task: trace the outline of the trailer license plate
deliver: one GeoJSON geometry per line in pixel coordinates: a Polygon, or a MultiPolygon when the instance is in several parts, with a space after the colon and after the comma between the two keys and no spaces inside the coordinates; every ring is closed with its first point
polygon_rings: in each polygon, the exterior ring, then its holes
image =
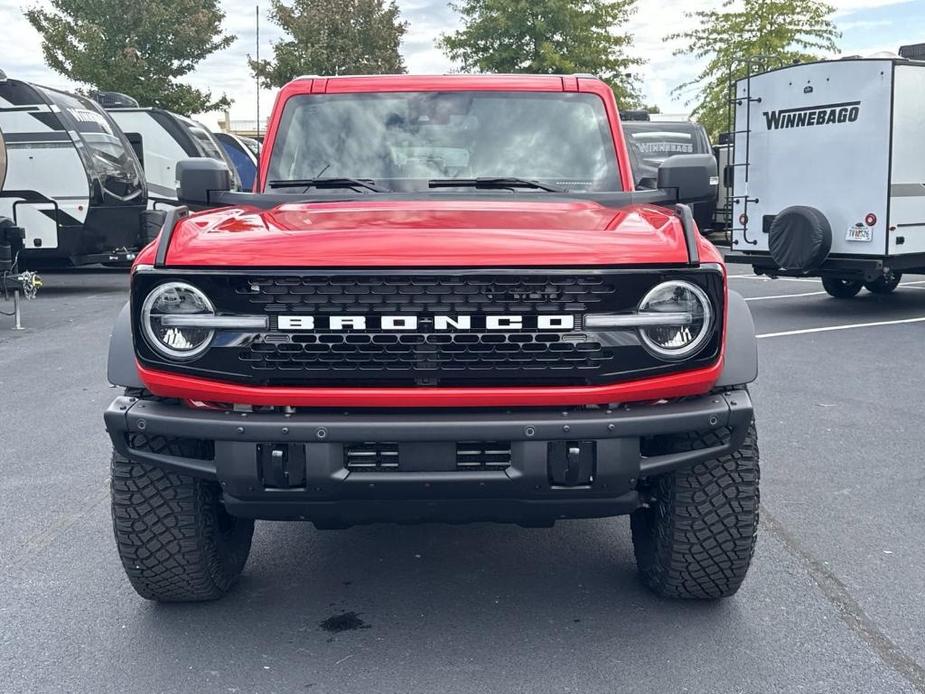
{"type": "Polygon", "coordinates": [[[846,241],[867,242],[872,242],[872,228],[865,226],[850,226],[847,232],[846,241]]]}

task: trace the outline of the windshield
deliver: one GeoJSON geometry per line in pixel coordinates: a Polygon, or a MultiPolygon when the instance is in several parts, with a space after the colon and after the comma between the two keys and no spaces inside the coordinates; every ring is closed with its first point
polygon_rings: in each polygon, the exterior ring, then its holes
{"type": "Polygon", "coordinates": [[[493,92],[404,92],[394,93],[295,96],[287,101],[273,148],[268,181],[335,177],[370,179],[384,190],[423,190],[434,179],[499,177],[528,179],[575,191],[622,191],[611,132],[602,100],[595,95],[575,93],[493,92]]]}

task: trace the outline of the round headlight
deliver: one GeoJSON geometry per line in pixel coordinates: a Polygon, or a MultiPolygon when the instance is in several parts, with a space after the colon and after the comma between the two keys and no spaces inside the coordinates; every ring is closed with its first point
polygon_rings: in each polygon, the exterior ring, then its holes
{"type": "Polygon", "coordinates": [[[165,317],[177,316],[214,315],[214,307],[206,295],[194,286],[183,282],[167,282],[156,287],[149,293],[142,306],[140,320],[147,343],[156,351],[162,355],[172,359],[185,360],[193,359],[203,353],[209,346],[214,334],[213,330],[197,327],[181,327],[166,325],[165,317]]]}
{"type": "Polygon", "coordinates": [[[646,348],[657,357],[667,360],[683,359],[693,355],[702,348],[710,334],[713,318],[713,312],[711,302],[704,291],[695,285],[685,281],[673,280],[658,285],[646,294],[638,308],[639,313],[655,314],[660,313],[685,314],[690,316],[690,321],[680,324],[646,327],[639,330],[640,336],[646,348]]]}

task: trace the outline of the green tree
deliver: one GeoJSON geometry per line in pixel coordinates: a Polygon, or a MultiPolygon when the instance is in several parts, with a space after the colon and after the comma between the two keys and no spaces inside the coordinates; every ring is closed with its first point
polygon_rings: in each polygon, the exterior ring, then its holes
{"type": "Polygon", "coordinates": [[[230,45],[236,37],[223,34],[222,25],[224,14],[219,8],[218,0],[146,0],[139,2],[120,0],[52,0],[50,7],[34,6],[25,11],[25,16],[42,37],[42,47],[46,63],[54,70],[72,80],[97,90],[122,92],[134,97],[144,106],[158,106],[186,114],[215,110],[231,105],[225,96],[213,102],[211,93],[198,90],[175,80],[191,72],[202,59],[230,45]]]}
{"type": "Polygon", "coordinates": [[[840,35],[832,21],[833,7],[817,0],[745,0],[741,4],[735,0],[725,0],[721,9],[686,13],[686,18],[696,27],[688,31],[669,35],[666,40],[682,40],[686,44],[673,53],[707,61],[696,77],[678,86],[674,91],[678,96],[694,91],[696,104],[693,114],[707,129],[714,138],[728,127],[728,103],[731,96],[730,81],[744,77],[750,68],[764,69],[781,65],[818,59],[822,53],[835,53],[840,35]]]}
{"type": "Polygon", "coordinates": [[[587,72],[599,76],[613,87],[622,108],[633,107],[639,100],[636,79],[628,73],[643,62],[627,54],[632,44],[632,36],[620,30],[635,12],[635,0],[461,0],[451,5],[462,17],[463,29],[439,39],[438,46],[464,70],[478,72],[567,74],[587,72]]]}
{"type": "Polygon", "coordinates": [[[278,87],[303,74],[324,75],[402,73],[406,70],[398,48],[407,29],[407,23],[400,20],[399,9],[393,0],[342,0],[336,3],[329,0],[272,0],[270,19],[285,31],[288,37],[273,45],[274,60],[250,61],[251,70],[268,87],[278,87]]]}

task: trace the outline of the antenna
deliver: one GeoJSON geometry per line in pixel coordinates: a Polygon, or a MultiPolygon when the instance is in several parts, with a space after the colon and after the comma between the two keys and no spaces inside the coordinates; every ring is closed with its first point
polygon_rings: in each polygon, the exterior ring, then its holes
{"type": "Polygon", "coordinates": [[[259,2],[255,7],[256,29],[256,61],[258,65],[258,71],[255,76],[256,82],[256,138],[259,142],[260,132],[260,85],[259,66],[260,58],[259,7],[259,2]]]}

